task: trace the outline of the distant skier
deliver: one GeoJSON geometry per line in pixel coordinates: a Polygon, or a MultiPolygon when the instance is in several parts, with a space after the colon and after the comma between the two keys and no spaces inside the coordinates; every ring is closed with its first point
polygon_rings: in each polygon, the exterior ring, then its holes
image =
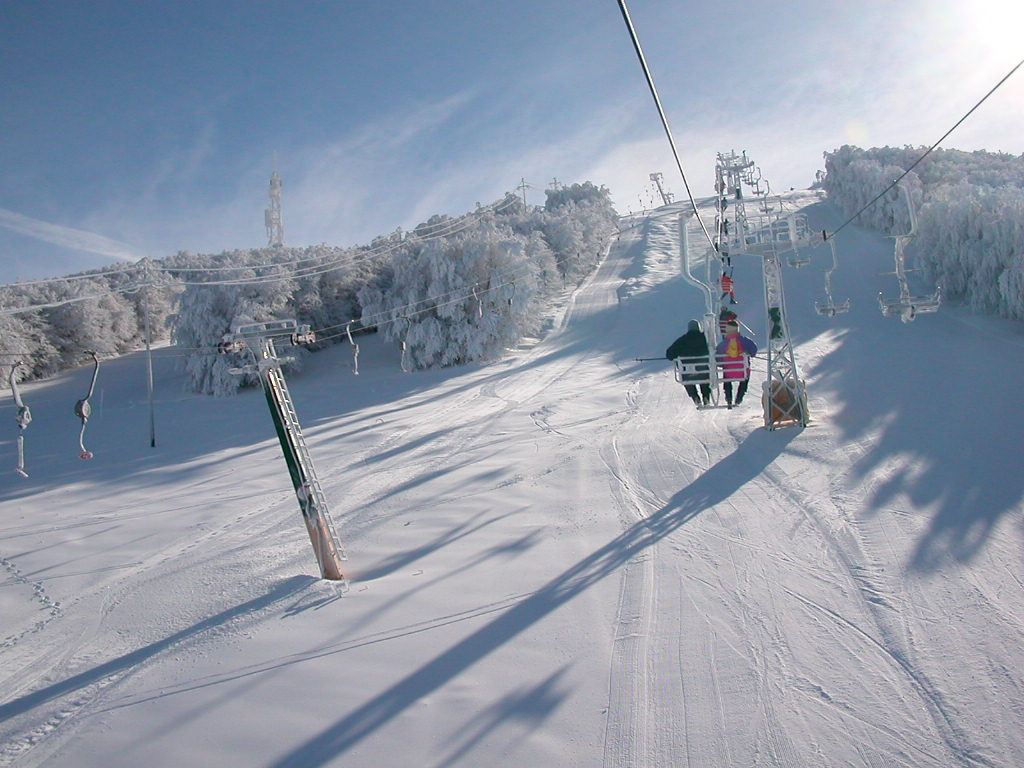
{"type": "MultiPolygon", "coordinates": [[[[709,360],[709,349],[707,340],[698,321],[694,319],[689,321],[686,333],[673,342],[666,351],[666,359],[673,360],[680,358],[696,358],[701,357],[709,360]]],[[[708,378],[708,366],[698,364],[695,369],[696,373],[682,375],[686,392],[696,406],[709,405],[710,401],[710,385],[706,383],[699,383],[700,392],[698,396],[698,385],[685,383],[688,380],[698,380],[708,378]]],[[[690,359],[686,362],[695,362],[690,359]]]]}
{"type": "Polygon", "coordinates": [[[756,355],[758,348],[755,342],[739,333],[739,326],[734,320],[726,324],[726,336],[716,349],[716,354],[718,359],[722,364],[723,387],[728,408],[733,408],[733,383],[738,381],[738,387],[736,391],[735,404],[739,405],[742,401],[748,387],[750,370],[748,358],[756,355]]]}
{"type": "Polygon", "coordinates": [[[728,296],[732,305],[738,303],[735,296],[735,287],[733,279],[727,272],[722,272],[721,285],[722,292],[720,301],[724,302],[724,301],[728,296]]]}

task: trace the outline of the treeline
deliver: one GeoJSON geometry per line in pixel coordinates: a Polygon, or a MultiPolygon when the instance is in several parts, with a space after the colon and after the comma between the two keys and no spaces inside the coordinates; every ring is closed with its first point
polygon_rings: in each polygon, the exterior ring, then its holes
{"type": "MultiPolygon", "coordinates": [[[[240,324],[292,317],[321,331],[316,347],[347,341],[346,325],[356,332],[379,329],[386,337],[406,342],[408,363],[416,367],[450,365],[494,356],[525,334],[537,333],[546,307],[567,284],[574,284],[593,269],[617,225],[608,190],[586,182],[548,191],[545,207],[528,206],[511,194],[496,205],[456,218],[436,215],[409,232],[384,236],[363,247],[266,248],[210,254],[179,253],[169,258],[139,264],[121,273],[99,270],[80,280],[51,282],[39,286],[15,285],[0,288],[0,309],[94,297],[24,314],[0,315],[4,360],[22,359],[19,379],[45,377],[84,361],[86,349],[107,357],[140,348],[147,310],[153,340],[170,339],[180,350],[189,386],[199,393],[230,394],[253,380],[228,373],[241,359],[215,354],[223,335],[240,324]]],[[[299,367],[307,351],[288,351],[299,367]]]]}
{"type": "MultiPolygon", "coordinates": [[[[942,286],[944,296],[963,301],[978,311],[1024,320],[1024,157],[984,151],[969,152],[938,149],[928,156],[900,183],[908,185],[918,211],[919,231],[907,254],[922,270],[925,281],[942,286]]],[[[848,217],[855,213],[916,161],[927,149],[910,147],[862,149],[847,145],[825,155],[825,177],[820,184],[848,217]]],[[[860,215],[856,223],[886,234],[897,234],[910,230],[905,201],[901,195],[891,193],[860,215]]]]}

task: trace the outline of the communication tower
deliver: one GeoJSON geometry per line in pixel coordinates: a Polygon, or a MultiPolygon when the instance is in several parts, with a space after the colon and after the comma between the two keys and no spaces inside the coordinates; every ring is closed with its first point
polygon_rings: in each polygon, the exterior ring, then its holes
{"type": "Polygon", "coordinates": [[[268,246],[276,248],[283,247],[283,227],[281,207],[282,181],[276,168],[271,176],[269,188],[270,207],[265,210],[265,223],[268,239],[268,246]]]}

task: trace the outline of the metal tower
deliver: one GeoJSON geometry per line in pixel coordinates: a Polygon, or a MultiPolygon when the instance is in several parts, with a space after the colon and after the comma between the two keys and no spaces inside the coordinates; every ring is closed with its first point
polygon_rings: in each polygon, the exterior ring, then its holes
{"type": "Polygon", "coordinates": [[[742,191],[743,182],[759,190],[760,172],[755,175],[753,162],[748,159],[745,152],[740,157],[731,151],[727,156],[719,152],[715,177],[725,183],[721,192],[734,198],[729,210],[732,220],[727,242],[728,252],[731,256],[747,254],[761,257],[768,325],[767,363],[768,375],[763,387],[764,422],[767,429],[796,424],[804,427],[808,421],[805,384],[799,375],[788,324],[780,254],[821,244],[821,235],[809,231],[805,214],[781,215],[781,206],[776,210],[766,205],[762,215],[747,216],[742,191]]]}
{"type": "Polygon", "coordinates": [[[276,168],[271,176],[269,189],[270,207],[265,210],[265,224],[267,232],[269,246],[277,248],[282,247],[284,238],[281,205],[282,189],[283,183],[276,168]]]}
{"type": "Polygon", "coordinates": [[[218,350],[224,353],[251,351],[255,364],[230,370],[234,374],[251,373],[259,376],[283,452],[322,577],[331,580],[344,580],[341,565],[344,553],[336,534],[323,491],[316,474],[311,457],[304,440],[296,411],[284,378],[274,344],[274,338],[290,337],[293,344],[311,343],[316,339],[308,326],[297,327],[295,320],[286,320],[240,326],[233,334],[226,335],[218,350]]]}
{"type": "Polygon", "coordinates": [[[667,206],[673,202],[673,194],[665,190],[663,186],[663,174],[660,172],[649,174],[650,179],[656,186],[657,190],[663,201],[663,204],[667,206]]]}

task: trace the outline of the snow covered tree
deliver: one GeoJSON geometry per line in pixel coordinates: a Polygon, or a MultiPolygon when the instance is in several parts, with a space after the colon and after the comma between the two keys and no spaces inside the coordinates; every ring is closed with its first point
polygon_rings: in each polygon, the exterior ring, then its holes
{"type": "MultiPolygon", "coordinates": [[[[215,350],[225,334],[242,324],[280,319],[287,315],[288,304],[295,287],[294,279],[284,279],[239,285],[189,285],[181,297],[173,334],[175,344],[192,352],[185,360],[184,367],[188,380],[195,391],[208,394],[223,395],[233,394],[242,384],[251,385],[257,383],[255,378],[238,376],[228,373],[229,368],[238,366],[249,360],[235,355],[218,355],[215,350]]],[[[255,272],[232,274],[233,279],[256,278],[255,272]]]]}
{"type": "MultiPolygon", "coordinates": [[[[980,151],[970,153],[939,149],[924,159],[900,184],[909,184],[919,213],[919,233],[907,253],[922,266],[925,279],[941,285],[945,296],[962,300],[978,311],[1022,318],[1020,295],[1013,294],[1018,280],[1013,264],[1024,250],[1024,157],[980,151]]],[[[923,154],[924,148],[884,148],[867,150],[846,146],[825,155],[826,171],[824,186],[830,198],[849,216],[857,212],[923,154]]],[[[887,234],[906,232],[906,201],[891,192],[858,217],[857,223],[887,234]]]]}

